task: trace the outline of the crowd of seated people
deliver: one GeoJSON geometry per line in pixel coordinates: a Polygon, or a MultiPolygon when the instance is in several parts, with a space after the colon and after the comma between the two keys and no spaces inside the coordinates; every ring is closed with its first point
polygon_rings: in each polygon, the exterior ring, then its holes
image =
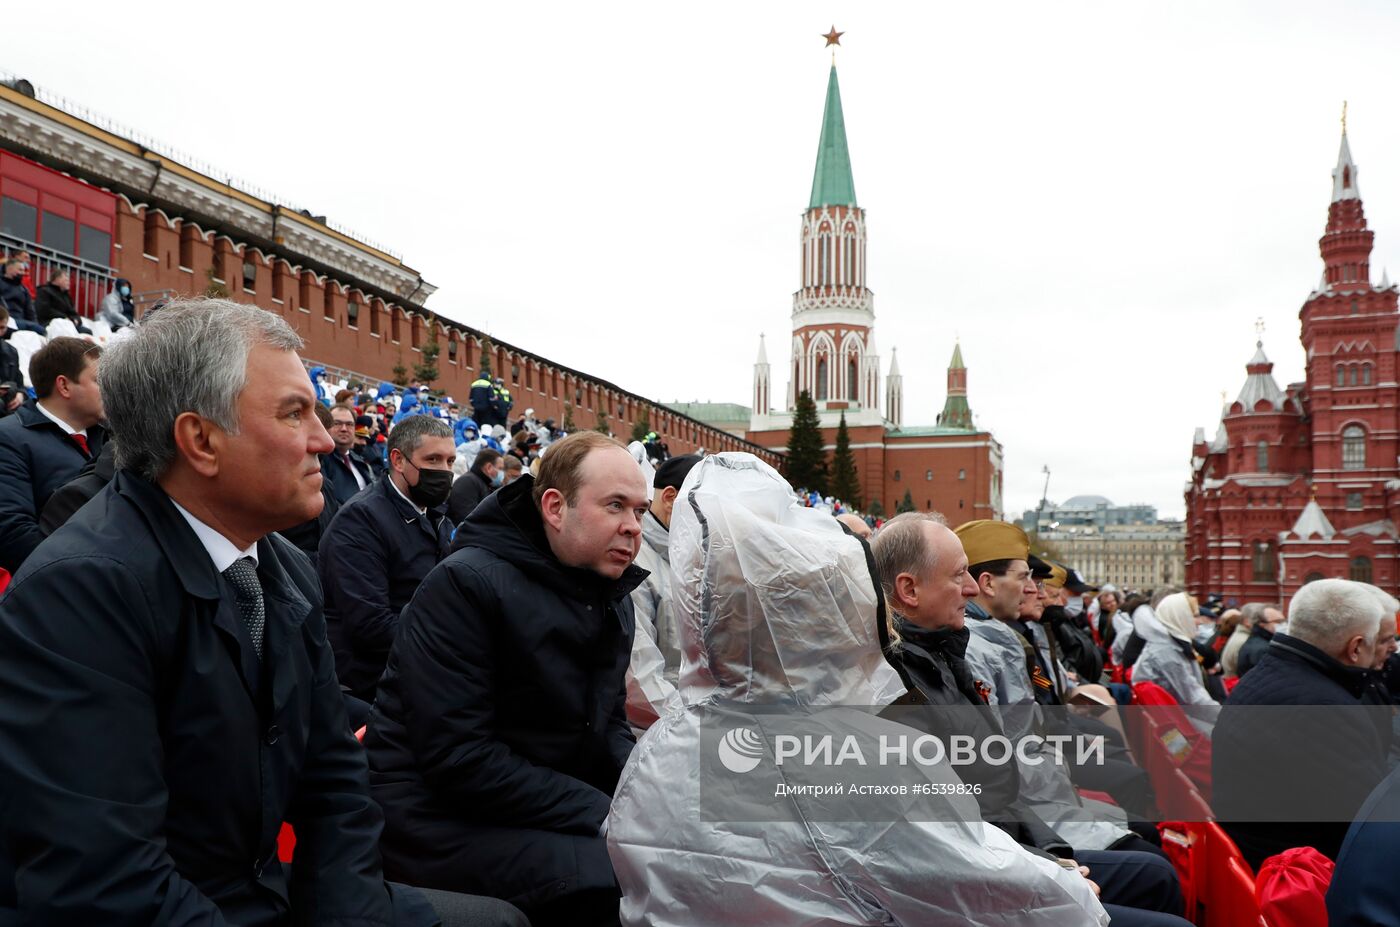
{"type": "Polygon", "coordinates": [[[1096,587],[1071,566],[1038,554],[1018,526],[986,519],[951,527],[934,512],[877,521],[791,488],[776,470],[747,454],[675,455],[592,431],[565,434],[529,411],[509,425],[479,424],[429,389],[330,385],[300,359],[301,339],[277,315],[224,300],[194,299],[167,304],[106,342],[55,336],[28,360],[33,392],[0,422],[0,567],[11,573],[0,615],[0,923],[591,925],[871,924],[1184,925],[1194,916],[1160,831],[1159,787],[1132,743],[1134,687],[1152,683],[1181,705],[1211,710],[1215,813],[1251,867],[1290,847],[1317,847],[1356,894],[1327,901],[1348,917],[1397,908],[1395,884],[1376,874],[1375,856],[1395,846],[1394,704],[1396,600],[1372,586],[1337,579],[1309,583],[1280,608],[1250,603],[1234,614],[1179,590],[1096,587]],[[938,759],[899,772],[932,797],[863,819],[792,789],[744,805],[738,775],[716,780],[714,724],[795,711],[854,736],[1037,740],[1051,733],[1099,742],[1098,762],[1067,762],[1045,746],[1006,763],[938,759]],[[1283,771],[1330,794],[1324,810],[1269,806],[1257,782],[1283,771]],[[1269,711],[1320,707],[1316,723],[1268,724],[1269,711]],[[284,827],[296,836],[290,856],[278,851],[284,827]]]}

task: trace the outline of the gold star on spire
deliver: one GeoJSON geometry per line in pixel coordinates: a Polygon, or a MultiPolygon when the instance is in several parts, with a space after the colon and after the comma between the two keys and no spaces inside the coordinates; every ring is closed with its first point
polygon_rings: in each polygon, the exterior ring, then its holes
{"type": "Polygon", "coordinates": [[[826,40],[826,47],[840,44],[840,37],[845,34],[836,30],[833,24],[829,33],[822,35],[826,40]]]}

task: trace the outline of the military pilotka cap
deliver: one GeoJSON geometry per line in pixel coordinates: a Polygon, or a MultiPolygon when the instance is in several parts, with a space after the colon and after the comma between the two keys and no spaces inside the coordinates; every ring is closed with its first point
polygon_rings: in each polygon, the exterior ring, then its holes
{"type": "Polygon", "coordinates": [[[968,522],[956,528],[955,533],[961,541],[970,564],[974,565],[999,560],[1029,560],[1029,540],[1024,531],[1016,525],[1005,522],[982,519],[968,522]]]}
{"type": "Polygon", "coordinates": [[[668,458],[656,470],[653,485],[655,489],[674,488],[679,489],[690,471],[702,458],[697,453],[668,458]]]}

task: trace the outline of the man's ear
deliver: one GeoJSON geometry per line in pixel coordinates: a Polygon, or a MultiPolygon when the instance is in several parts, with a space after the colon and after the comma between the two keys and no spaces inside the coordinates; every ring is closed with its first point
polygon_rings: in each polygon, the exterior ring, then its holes
{"type": "Polygon", "coordinates": [[[560,491],[554,488],[550,488],[543,493],[540,500],[541,517],[549,527],[557,531],[561,529],[563,514],[566,504],[564,496],[560,491]]]}
{"type": "Polygon", "coordinates": [[[996,578],[992,573],[984,572],[977,576],[977,582],[979,594],[989,597],[994,596],[993,584],[996,578]]]}
{"type": "Polygon", "coordinates": [[[664,502],[669,506],[673,506],[676,498],[679,494],[679,488],[669,486],[662,489],[661,496],[664,502]]]}
{"type": "Polygon", "coordinates": [[[900,573],[895,578],[892,586],[893,604],[897,610],[916,610],[918,606],[918,581],[911,573],[900,573]]]}
{"type": "Polygon", "coordinates": [[[195,413],[186,411],[177,416],[172,429],[177,452],[198,475],[208,478],[216,476],[219,469],[219,453],[223,440],[228,437],[224,431],[195,413]]]}

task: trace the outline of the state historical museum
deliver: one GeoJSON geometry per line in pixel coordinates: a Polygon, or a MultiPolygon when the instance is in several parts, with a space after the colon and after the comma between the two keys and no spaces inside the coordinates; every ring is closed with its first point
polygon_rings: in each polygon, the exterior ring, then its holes
{"type": "Polygon", "coordinates": [[[1211,441],[1200,428],[1194,438],[1191,480],[1186,489],[1186,583],[1198,595],[1220,593],[1228,600],[1286,602],[1304,583],[1321,578],[1349,578],[1393,589],[1397,581],[1397,512],[1400,508],[1400,474],[1397,470],[1397,351],[1397,289],[1384,274],[1379,284],[1371,284],[1370,259],[1374,235],[1366,223],[1354,164],[1344,127],[1325,231],[1319,243],[1325,267],[1321,281],[1300,307],[1301,339],[1306,356],[1306,381],[1279,388],[1261,344],[1246,367],[1246,380],[1237,398],[1224,409],[1218,431],[1211,441]]]}

